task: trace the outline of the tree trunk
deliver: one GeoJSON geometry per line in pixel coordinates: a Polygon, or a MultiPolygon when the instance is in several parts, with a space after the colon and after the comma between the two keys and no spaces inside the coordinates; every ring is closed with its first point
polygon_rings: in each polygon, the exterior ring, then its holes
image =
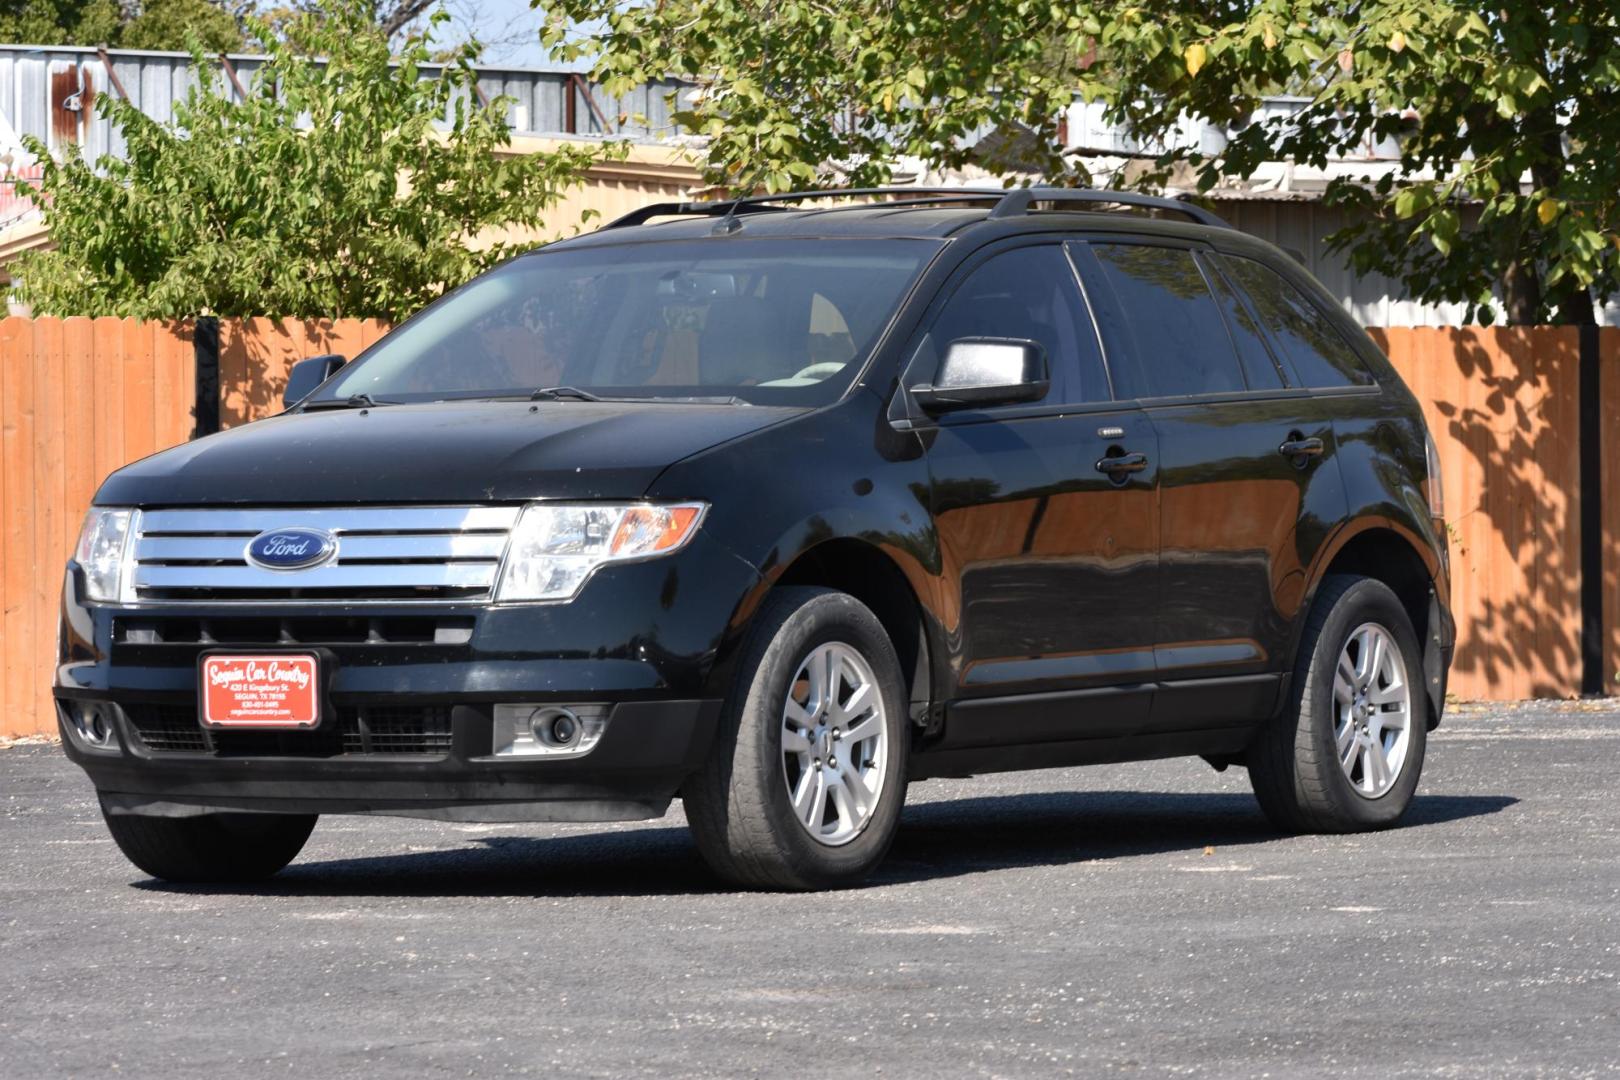
{"type": "Polygon", "coordinates": [[[1573,285],[1558,295],[1555,319],[1559,325],[1588,326],[1596,324],[1596,311],[1590,291],[1577,285],[1573,285]]]}
{"type": "MultiPolygon", "coordinates": [[[[1540,114],[1533,118],[1533,125],[1544,130],[1540,140],[1541,158],[1532,162],[1530,168],[1532,180],[1540,191],[1551,192],[1556,190],[1566,171],[1566,158],[1563,145],[1563,134],[1556,115],[1540,114]]],[[[1551,321],[1559,325],[1595,325],[1595,311],[1590,291],[1572,279],[1567,278],[1542,298],[1554,308],[1551,321]]],[[[1538,283],[1537,293],[1542,293],[1538,283]]]]}
{"type": "Polygon", "coordinates": [[[1532,261],[1525,259],[1508,264],[1502,276],[1501,285],[1503,301],[1509,325],[1521,326],[1534,325],[1539,322],[1542,303],[1542,292],[1538,273],[1532,261]]]}

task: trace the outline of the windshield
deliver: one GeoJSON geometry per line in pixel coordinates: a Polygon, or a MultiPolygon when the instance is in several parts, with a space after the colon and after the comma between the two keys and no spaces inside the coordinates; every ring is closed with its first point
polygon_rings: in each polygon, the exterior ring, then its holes
{"type": "Polygon", "coordinates": [[[847,388],[937,243],[906,240],[749,239],[734,237],[555,250],[518,258],[459,288],[390,334],[330,382],[314,400],[340,400],[363,394],[380,403],[479,397],[525,397],[538,390],[563,387],[605,398],[737,400],[755,404],[811,405],[832,401],[847,388]]]}

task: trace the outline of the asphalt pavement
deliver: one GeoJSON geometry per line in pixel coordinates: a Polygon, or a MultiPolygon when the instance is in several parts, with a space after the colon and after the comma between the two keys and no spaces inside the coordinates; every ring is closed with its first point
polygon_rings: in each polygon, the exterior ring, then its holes
{"type": "Polygon", "coordinates": [[[891,860],[869,887],[826,895],[728,892],[704,870],[679,817],[625,825],[460,825],[385,818],[326,818],[297,863],[263,888],[174,888],[148,879],[123,860],[103,830],[87,780],[50,745],[0,749],[0,1077],[632,1076],[995,1077],[1111,1074],[1221,1076],[1610,1076],[1620,1071],[1620,702],[1457,709],[1433,739],[1419,796],[1401,829],[1353,837],[1280,837],[1267,827],[1238,768],[1219,775],[1197,759],[915,784],[891,860]]]}

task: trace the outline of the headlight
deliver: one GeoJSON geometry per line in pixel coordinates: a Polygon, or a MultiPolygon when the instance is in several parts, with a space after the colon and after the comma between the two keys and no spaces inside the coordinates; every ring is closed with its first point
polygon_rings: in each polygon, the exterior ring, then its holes
{"type": "Polygon", "coordinates": [[[95,601],[115,601],[122,597],[125,556],[136,530],[139,512],[126,509],[106,509],[93,507],[86,516],[74,556],[84,573],[86,584],[86,598],[95,601]]]}
{"type": "Polygon", "coordinates": [[[496,598],[498,602],[572,599],[597,567],[611,563],[644,559],[674,552],[688,542],[697,529],[706,508],[706,504],[556,504],[538,503],[525,506],[511,535],[496,598]]]}

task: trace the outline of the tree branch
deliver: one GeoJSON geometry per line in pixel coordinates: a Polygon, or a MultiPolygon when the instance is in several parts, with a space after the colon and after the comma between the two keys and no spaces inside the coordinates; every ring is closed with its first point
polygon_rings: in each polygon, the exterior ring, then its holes
{"type": "Polygon", "coordinates": [[[385,9],[378,12],[378,27],[387,37],[392,38],[431,6],[435,0],[398,0],[391,10],[385,9]]]}

